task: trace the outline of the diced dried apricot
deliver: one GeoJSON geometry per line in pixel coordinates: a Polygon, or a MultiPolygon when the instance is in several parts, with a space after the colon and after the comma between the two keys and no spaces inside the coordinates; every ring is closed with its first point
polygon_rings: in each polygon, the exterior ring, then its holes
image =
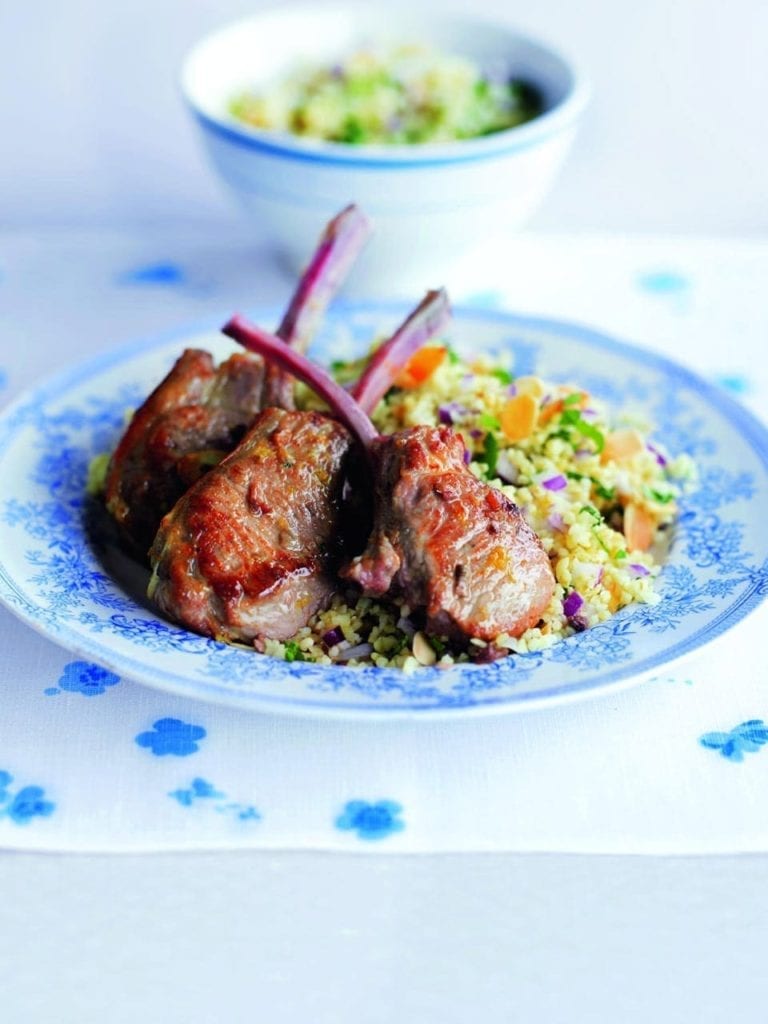
{"type": "Polygon", "coordinates": [[[430,346],[419,349],[408,361],[395,379],[396,386],[407,389],[412,389],[426,381],[437,369],[445,359],[447,352],[446,347],[436,346],[430,346]]]}
{"type": "Polygon", "coordinates": [[[624,509],[624,523],[623,530],[629,550],[647,550],[652,544],[654,535],[653,520],[645,509],[631,502],[624,509]]]}
{"type": "Polygon", "coordinates": [[[537,401],[533,396],[526,394],[518,394],[507,401],[501,410],[500,419],[501,428],[506,438],[512,442],[522,440],[531,435],[536,423],[539,407],[537,401]]]}
{"type": "Polygon", "coordinates": [[[543,405],[539,414],[539,421],[540,425],[543,425],[550,421],[554,416],[560,414],[563,410],[564,406],[562,400],[554,400],[543,405]]]}
{"type": "Polygon", "coordinates": [[[601,456],[601,461],[605,463],[615,461],[624,461],[632,458],[644,450],[645,445],[639,432],[634,429],[620,429],[612,432],[606,436],[604,449],[601,456]]]}

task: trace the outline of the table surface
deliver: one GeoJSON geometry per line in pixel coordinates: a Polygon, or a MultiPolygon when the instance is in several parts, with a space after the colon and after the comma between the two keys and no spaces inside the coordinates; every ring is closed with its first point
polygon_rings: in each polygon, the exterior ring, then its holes
{"type": "MultiPolygon", "coordinates": [[[[659,858],[510,855],[408,857],[282,854],[90,857],[0,854],[4,898],[0,902],[0,1019],[4,1024],[175,1021],[370,1022],[561,1021],[683,1022],[754,1016],[764,997],[768,857],[659,858]]],[[[595,105],[567,169],[536,225],[559,230],[663,230],[755,236],[768,228],[763,175],[768,149],[765,133],[748,131],[757,118],[767,69],[762,54],[768,10],[747,0],[734,0],[723,19],[711,4],[650,2],[631,9],[590,0],[570,10],[552,0],[527,13],[528,27],[559,39],[584,57],[596,86],[595,105]],[[626,133],[626,109],[633,109],[633,132],[626,133]],[[707,116],[694,117],[704,95],[707,116]]],[[[0,220],[15,227],[165,225],[171,232],[194,221],[207,226],[209,238],[245,240],[246,234],[216,192],[179,110],[173,75],[178,56],[202,31],[259,5],[231,0],[213,6],[168,0],[157,10],[144,1],[123,10],[78,0],[64,7],[4,4],[0,10],[0,119],[19,140],[0,160],[0,220]],[[132,57],[139,47],[144,55],[141,76],[132,57]]],[[[71,358],[65,347],[51,350],[50,370],[71,358]]],[[[179,313],[170,303],[162,316],[171,325],[179,313]]],[[[165,326],[148,320],[141,331],[165,326]]],[[[44,313],[33,311],[30,331],[44,313]]]]}

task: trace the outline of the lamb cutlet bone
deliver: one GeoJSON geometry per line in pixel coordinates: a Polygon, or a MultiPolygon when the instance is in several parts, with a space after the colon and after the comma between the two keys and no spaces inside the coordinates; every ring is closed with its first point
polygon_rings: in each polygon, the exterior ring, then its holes
{"type": "MultiPolygon", "coordinates": [[[[187,489],[237,445],[259,411],[269,405],[293,409],[293,379],[274,366],[265,367],[262,361],[238,352],[216,368],[209,353],[191,348],[183,353],[167,376],[137,410],[110,461],[105,488],[106,507],[138,554],[143,557],[155,536],[160,521],[187,489]]],[[[302,351],[311,339],[325,310],[370,235],[371,225],[363,213],[354,205],[343,210],[327,226],[308,267],[300,280],[277,333],[290,346],[302,351]]]]}
{"type": "MultiPolygon", "coordinates": [[[[374,481],[374,525],[365,551],[342,567],[340,577],[358,583],[369,597],[403,598],[412,608],[424,608],[429,632],[462,640],[475,638],[490,641],[502,634],[517,637],[539,621],[554,592],[555,582],[548,556],[516,506],[504,494],[477,479],[466,466],[464,440],[450,428],[419,426],[381,437],[353,397],[324,372],[278,340],[236,316],[224,328],[224,333],[303,380],[322,397],[367,451],[374,481]]],[[[370,387],[369,403],[380,388],[370,387]]],[[[444,292],[439,294],[447,308],[444,292]]]]}
{"type": "MultiPolygon", "coordinates": [[[[327,603],[338,584],[332,572],[342,560],[344,541],[359,531],[346,518],[342,499],[347,454],[353,442],[345,426],[323,413],[265,408],[238,448],[187,492],[163,520],[150,553],[153,573],[148,594],[166,614],[201,633],[231,640],[253,640],[262,647],[264,638],[288,639],[327,603]]],[[[375,387],[368,387],[368,402],[375,404],[411,351],[447,322],[448,308],[443,295],[434,292],[383,347],[389,371],[380,363],[375,387]]],[[[371,423],[351,398],[363,429],[371,423]]],[[[286,353],[292,350],[277,340],[286,353]]],[[[365,538],[359,537],[358,551],[365,538]]]]}

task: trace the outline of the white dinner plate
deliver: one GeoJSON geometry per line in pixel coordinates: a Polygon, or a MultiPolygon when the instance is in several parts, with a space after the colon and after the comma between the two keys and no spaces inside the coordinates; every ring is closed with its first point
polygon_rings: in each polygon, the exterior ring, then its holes
{"type": "MultiPolygon", "coordinates": [[[[214,329],[189,330],[127,346],[58,376],[21,397],[0,418],[0,598],[25,622],[62,646],[144,684],[195,698],[261,711],[388,718],[516,711],[598,694],[638,681],[704,646],[743,619],[768,594],[768,432],[751,414],[715,387],[667,359],[580,326],[497,313],[458,310],[452,328],[452,343],[461,352],[514,350],[516,371],[579,384],[618,409],[644,412],[671,453],[689,452],[699,464],[700,479],[682,502],[667,561],[657,584],[662,598],[659,604],[628,607],[606,622],[537,654],[510,657],[488,665],[458,665],[446,671],[428,667],[408,675],[399,670],[287,663],[193,634],[159,617],[141,597],[140,574],[104,536],[84,491],[91,457],[112,447],[120,434],[126,410],[135,407],[164,374],[185,345],[206,348],[222,357],[234,347],[214,329]]],[[[365,352],[373,337],[392,328],[406,311],[398,305],[366,304],[335,307],[311,352],[317,359],[346,358],[365,352]]],[[[260,308],[249,315],[258,322],[274,324],[280,311],[260,308]]]]}

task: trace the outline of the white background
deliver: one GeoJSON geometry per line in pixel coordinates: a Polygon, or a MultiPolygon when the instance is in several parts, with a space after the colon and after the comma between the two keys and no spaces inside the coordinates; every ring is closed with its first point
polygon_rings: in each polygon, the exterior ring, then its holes
{"type": "MultiPolygon", "coordinates": [[[[768,6],[760,0],[534,0],[482,0],[483,11],[497,11],[530,32],[544,35],[579,57],[594,85],[594,101],[565,174],[533,225],[545,229],[660,231],[754,235],[768,230],[768,114],[768,6]]],[[[266,5],[256,0],[135,0],[131,3],[94,0],[0,0],[0,225],[206,223],[238,231],[239,221],[206,168],[177,89],[177,71],[183,54],[204,32],[266,5]]]]}
{"type": "MultiPolygon", "coordinates": [[[[768,937],[764,907],[768,870],[765,858],[658,859],[558,857],[349,858],[298,854],[121,858],[5,855],[0,858],[0,1019],[3,1023],[220,1022],[487,1024],[537,1020],[550,1024],[678,1022],[760,1018],[765,999],[763,950],[768,937]]],[[[764,235],[768,226],[766,102],[768,98],[768,6],[755,0],[677,0],[486,3],[484,9],[499,9],[530,32],[541,32],[579,55],[593,80],[595,99],[565,174],[532,226],[557,231],[668,231],[698,234],[764,235]]],[[[210,28],[261,6],[236,0],[139,0],[120,4],[93,0],[0,0],[0,224],[6,227],[203,226],[240,235],[245,231],[207,171],[175,86],[179,59],[189,45],[210,28]]]]}

